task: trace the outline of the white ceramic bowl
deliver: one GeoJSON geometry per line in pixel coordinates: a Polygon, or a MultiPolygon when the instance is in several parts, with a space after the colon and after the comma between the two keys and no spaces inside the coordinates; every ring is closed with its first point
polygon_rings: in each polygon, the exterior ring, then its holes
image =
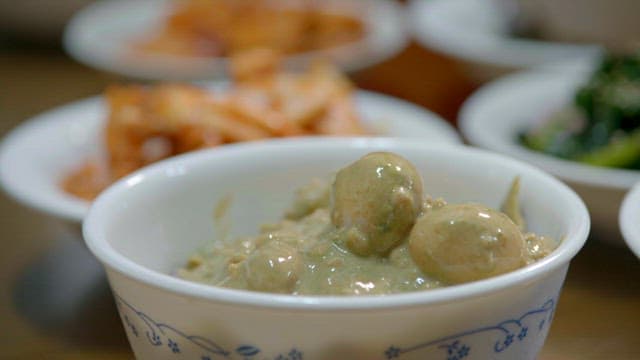
{"type": "Polygon", "coordinates": [[[639,181],[624,198],[620,211],[619,223],[623,237],[631,250],[640,258],[640,183],[639,181]]]}
{"type": "Polygon", "coordinates": [[[510,34],[510,25],[515,15],[515,1],[503,0],[410,0],[409,9],[411,29],[417,40],[425,46],[460,60],[471,77],[479,81],[484,81],[492,79],[511,71],[540,66],[555,67],[561,66],[565,61],[585,58],[588,60],[599,55],[602,50],[596,45],[582,45],[517,38],[510,34]]]}
{"type": "Polygon", "coordinates": [[[545,121],[551,114],[572,101],[576,89],[584,83],[589,76],[589,72],[577,71],[556,72],[552,71],[531,71],[508,76],[482,87],[466,101],[460,113],[459,126],[464,136],[471,144],[509,155],[536,165],[567,182],[584,200],[590,211],[593,225],[592,230],[596,238],[617,245],[623,245],[618,226],[618,211],[623,196],[633,184],[640,180],[640,171],[596,167],[561,159],[531,150],[520,144],[517,138],[519,133],[545,121]]]}
{"type": "MultiPolygon", "coordinates": [[[[226,58],[198,57],[185,57],[165,55],[143,54],[132,56],[130,52],[132,43],[140,39],[159,27],[170,12],[174,0],[104,0],[98,1],[78,12],[67,25],[63,41],[65,49],[75,59],[89,66],[134,78],[149,79],[209,79],[224,76],[227,66],[226,58]]],[[[394,55],[406,46],[408,38],[403,19],[403,8],[393,0],[373,0],[365,2],[358,0],[326,0],[322,2],[363,20],[367,33],[362,40],[328,49],[294,55],[287,58],[289,66],[298,66],[308,63],[309,59],[319,55],[330,58],[344,70],[351,71],[367,67],[394,55]]]]}
{"type": "Polygon", "coordinates": [[[570,260],[585,242],[589,229],[589,215],[580,198],[561,182],[533,167],[499,155],[461,146],[444,147],[422,141],[356,138],[352,139],[305,139],[232,145],[215,151],[204,151],[174,158],[151,166],[119,182],[99,195],[82,226],[87,245],[104,265],[131,345],[138,359],[170,358],[176,351],[185,359],[212,359],[227,356],[234,359],[452,359],[535,359],[545,340],[570,260]],[[424,176],[426,191],[454,202],[473,201],[498,206],[514,176],[521,176],[523,210],[532,230],[562,240],[557,250],[541,261],[508,274],[472,283],[429,291],[370,297],[326,297],[279,295],[219,288],[182,280],[172,275],[194,250],[215,239],[212,209],[221,198],[232,195],[233,203],[228,213],[232,236],[256,233],[259,224],[276,220],[290,201],[293,189],[318,176],[325,176],[368,152],[381,150],[397,152],[412,161],[424,176]]]}
{"type": "MultiPolygon", "coordinates": [[[[77,101],[44,113],[24,122],[6,136],[0,147],[0,183],[7,193],[21,203],[53,216],[79,225],[89,208],[89,202],[70,196],[60,189],[59,184],[63,177],[93,154],[98,154],[103,147],[101,134],[106,115],[102,97],[95,97],[77,101]]],[[[362,115],[363,122],[374,131],[384,136],[420,138],[428,142],[458,144],[462,141],[451,125],[434,113],[405,101],[380,94],[358,90],[356,97],[356,107],[362,115]]],[[[224,88],[225,83],[215,83],[208,86],[213,92],[224,88]]]]}
{"type": "Polygon", "coordinates": [[[635,50],[640,39],[640,22],[638,22],[637,15],[640,11],[640,3],[636,0],[610,0],[606,1],[596,0],[516,0],[523,15],[536,25],[537,31],[545,38],[568,42],[588,42],[601,44],[612,51],[617,52],[626,52],[635,50]]]}

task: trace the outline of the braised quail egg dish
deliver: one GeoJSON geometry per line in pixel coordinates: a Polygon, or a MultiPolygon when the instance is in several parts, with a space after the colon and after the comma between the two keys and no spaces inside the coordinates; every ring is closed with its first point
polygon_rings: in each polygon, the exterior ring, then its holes
{"type": "Polygon", "coordinates": [[[264,224],[256,236],[214,242],[192,254],[178,273],[181,278],[216,286],[265,292],[298,295],[376,295],[425,290],[480,280],[519,269],[546,256],[557,247],[559,240],[526,231],[526,223],[520,211],[518,196],[520,181],[515,178],[510,189],[505,189],[505,197],[500,210],[476,203],[447,203],[445,199],[434,197],[424,188],[422,176],[409,161],[394,153],[374,151],[341,169],[327,181],[315,179],[295,192],[293,203],[277,223],[264,224]]]}

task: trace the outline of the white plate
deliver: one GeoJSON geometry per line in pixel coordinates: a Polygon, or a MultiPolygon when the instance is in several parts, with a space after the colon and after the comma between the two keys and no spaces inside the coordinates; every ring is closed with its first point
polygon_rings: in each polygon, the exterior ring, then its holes
{"type": "MultiPolygon", "coordinates": [[[[89,202],[79,199],[67,194],[60,189],[59,184],[63,177],[72,169],[78,166],[92,154],[97,154],[102,147],[101,133],[104,120],[106,115],[102,97],[95,97],[71,103],[44,113],[25,122],[7,135],[0,148],[0,182],[9,195],[24,204],[59,218],[80,223],[89,207],[89,202]]],[[[364,123],[370,128],[384,136],[415,138],[420,138],[426,141],[447,144],[457,144],[461,142],[457,132],[445,121],[433,113],[408,102],[372,92],[358,91],[356,98],[357,109],[362,115],[364,123]]]]}
{"type": "Polygon", "coordinates": [[[588,73],[581,71],[566,72],[540,71],[519,72],[483,86],[466,101],[460,113],[459,126],[465,138],[472,144],[515,157],[536,165],[566,181],[583,197],[591,213],[594,234],[598,237],[616,244],[622,244],[618,226],[618,210],[624,193],[634,184],[640,180],[640,171],[597,167],[561,159],[528,149],[519,143],[517,138],[519,133],[545,120],[554,112],[572,101],[575,90],[588,79],[588,73]]]}
{"type": "MultiPolygon", "coordinates": [[[[224,75],[227,64],[226,58],[198,57],[184,57],[164,55],[147,55],[131,56],[129,52],[134,41],[150,33],[160,25],[171,9],[172,0],[103,0],[96,2],[77,13],[69,23],[65,31],[64,44],[66,49],[75,59],[92,67],[135,78],[150,79],[208,79],[224,75]]],[[[297,66],[305,63],[312,57],[319,54],[330,57],[344,70],[350,71],[366,67],[390,57],[404,48],[408,41],[403,20],[403,8],[393,0],[370,0],[366,5],[367,12],[360,11],[355,15],[364,21],[367,35],[360,41],[326,50],[305,53],[288,57],[288,65],[297,66]]],[[[353,13],[355,7],[364,4],[359,0],[327,0],[340,8],[353,13]]]]}
{"type": "Polygon", "coordinates": [[[620,213],[619,224],[624,238],[627,244],[636,255],[640,259],[640,183],[639,181],[625,197],[621,207],[620,213]]]}
{"type": "Polygon", "coordinates": [[[513,10],[504,6],[509,2],[496,0],[411,0],[409,6],[410,22],[414,35],[420,43],[448,55],[475,65],[477,68],[471,70],[477,78],[490,78],[502,72],[540,66],[553,66],[571,59],[593,58],[601,53],[599,46],[560,43],[513,37],[509,33],[509,23],[513,17],[513,10]]]}

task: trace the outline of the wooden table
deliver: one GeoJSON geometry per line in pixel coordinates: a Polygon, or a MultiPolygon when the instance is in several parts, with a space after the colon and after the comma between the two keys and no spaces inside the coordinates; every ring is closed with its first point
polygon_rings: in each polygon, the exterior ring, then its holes
{"type": "MultiPolygon", "coordinates": [[[[100,267],[77,238],[57,223],[10,200],[3,193],[0,197],[0,227],[2,231],[2,246],[0,252],[0,334],[0,357],[10,359],[128,359],[132,357],[100,267]]],[[[545,360],[574,359],[640,359],[640,263],[627,248],[613,248],[592,239],[572,263],[549,337],[540,357],[545,360]]],[[[4,134],[22,120],[57,105],[76,99],[98,93],[115,78],[76,64],[58,51],[6,47],[0,49],[0,135],[4,134]]],[[[451,60],[412,45],[400,55],[378,66],[356,74],[353,78],[360,86],[402,97],[428,107],[453,122],[459,105],[474,88],[451,60]]]]}

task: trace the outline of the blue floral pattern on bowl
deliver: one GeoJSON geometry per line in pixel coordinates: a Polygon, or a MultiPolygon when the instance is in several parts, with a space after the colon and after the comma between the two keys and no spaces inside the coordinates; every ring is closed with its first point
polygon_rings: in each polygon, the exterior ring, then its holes
{"type": "Polygon", "coordinates": [[[541,307],[528,311],[516,319],[511,319],[503,321],[495,325],[474,329],[407,347],[402,348],[392,345],[387,348],[384,353],[384,358],[388,360],[398,358],[405,354],[428,349],[433,348],[442,349],[442,360],[461,360],[466,358],[473,353],[473,347],[466,340],[475,335],[482,333],[496,333],[496,339],[493,345],[493,352],[496,356],[517,343],[523,341],[534,334],[544,334],[545,325],[550,324],[555,310],[555,299],[548,299],[541,307]]]}
{"type": "Polygon", "coordinates": [[[143,312],[138,310],[114,292],[115,301],[124,325],[131,337],[138,338],[142,337],[152,346],[165,347],[167,352],[177,355],[182,355],[184,346],[194,349],[200,354],[198,360],[235,359],[251,360],[255,359],[290,360],[303,360],[303,353],[294,347],[274,357],[264,357],[259,347],[247,344],[241,344],[232,349],[225,348],[213,341],[201,336],[187,334],[168,324],[157,322],[143,312]],[[136,321],[131,320],[134,316],[136,321]]]}
{"type": "MultiPolygon", "coordinates": [[[[266,357],[258,346],[247,344],[240,344],[231,348],[226,348],[207,338],[196,335],[189,335],[170,325],[156,321],[143,312],[138,310],[118,295],[114,293],[116,304],[124,325],[131,338],[138,338],[143,337],[151,346],[164,347],[168,353],[175,355],[181,355],[186,346],[200,354],[198,360],[230,359],[259,360],[304,360],[304,352],[294,347],[273,357],[266,357]],[[137,320],[132,322],[132,316],[137,320]]],[[[556,303],[555,299],[549,299],[540,307],[527,311],[518,318],[506,320],[492,326],[488,326],[457,333],[452,335],[406,347],[392,345],[382,352],[381,358],[389,360],[399,358],[406,354],[436,348],[442,356],[441,360],[463,360],[473,355],[475,348],[471,343],[474,335],[482,334],[495,333],[495,341],[491,350],[496,356],[507,349],[535,335],[544,334],[545,326],[551,323],[556,303]]],[[[480,352],[485,353],[486,349],[480,352]]]]}

